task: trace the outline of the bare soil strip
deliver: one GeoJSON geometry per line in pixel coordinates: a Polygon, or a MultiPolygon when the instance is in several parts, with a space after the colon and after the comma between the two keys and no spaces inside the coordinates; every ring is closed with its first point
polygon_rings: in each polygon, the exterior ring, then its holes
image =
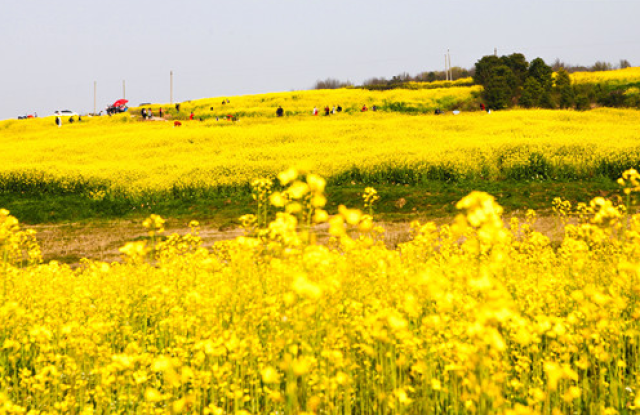
{"type": "MultiPolygon", "coordinates": [[[[121,254],[118,249],[131,241],[142,239],[148,236],[147,230],[137,221],[110,221],[108,222],[77,223],[29,226],[37,231],[37,237],[43,253],[43,257],[46,262],[56,260],[77,267],[83,258],[106,262],[121,261],[121,254]]],[[[411,239],[411,228],[409,222],[378,222],[385,230],[384,239],[387,246],[393,248],[411,239]]],[[[205,247],[210,247],[217,241],[233,239],[244,234],[243,229],[220,229],[214,224],[201,223],[199,234],[203,241],[205,247]]],[[[552,241],[556,242],[562,239],[564,230],[555,217],[544,216],[537,219],[534,229],[548,236],[552,241]]],[[[182,235],[192,232],[188,225],[177,221],[167,220],[165,236],[175,233],[182,235]]],[[[320,242],[329,238],[328,229],[326,225],[316,228],[320,242]]],[[[452,222],[452,217],[423,220],[423,224],[429,221],[435,222],[438,226],[452,222]]],[[[505,218],[505,225],[513,215],[522,219],[522,215],[517,213],[505,218]]]]}

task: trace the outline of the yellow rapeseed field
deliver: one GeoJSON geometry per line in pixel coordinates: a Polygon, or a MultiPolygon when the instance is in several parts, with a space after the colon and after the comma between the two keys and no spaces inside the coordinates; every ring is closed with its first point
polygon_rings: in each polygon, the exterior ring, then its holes
{"type": "Polygon", "coordinates": [[[151,194],[178,196],[227,186],[250,188],[259,209],[240,218],[246,235],[205,249],[195,221],[188,236],[165,235],[163,218],[153,214],[143,222],[150,236],[122,246],[122,262],[107,263],[85,260],[77,270],[56,262],[43,263],[35,232],[22,229],[10,212],[0,209],[0,414],[306,414],[628,414],[640,409],[640,216],[628,210],[640,187],[640,173],[628,167],[638,165],[639,113],[633,110],[468,112],[440,115],[411,115],[407,108],[431,108],[445,101],[468,105],[477,91],[474,87],[408,91],[313,91],[262,95],[182,103],[180,118],[192,111],[205,121],[182,121],[181,128],[164,121],[139,122],[128,114],[83,120],[57,128],[51,118],[0,122],[0,190],[74,192],[94,198],[151,194]],[[363,210],[340,206],[336,215],[327,214],[325,189],[330,181],[358,179],[384,183],[471,179],[584,179],[599,175],[611,177],[620,172],[621,204],[601,197],[575,205],[558,197],[552,207],[565,236],[557,243],[537,231],[535,211],[505,223],[501,208],[490,195],[475,191],[456,204],[459,214],[447,225],[413,222],[413,239],[391,250],[383,242],[383,230],[375,224],[376,189],[363,188],[363,210]],[[346,111],[326,117],[310,115],[313,107],[342,105],[346,111]],[[327,228],[332,239],[319,245],[315,231],[327,228]],[[290,116],[275,118],[276,106],[283,105],[290,116]],[[240,118],[234,122],[214,118],[227,113],[240,118]],[[380,111],[359,112],[362,105],[381,107],[380,111]]]}
{"type": "Polygon", "coordinates": [[[640,82],[640,67],[631,67],[623,69],[612,71],[588,72],[578,72],[571,74],[571,78],[574,83],[581,84],[585,84],[589,83],[596,84],[605,82],[616,83],[636,83],[640,82]]]}
{"type": "MultiPolygon", "coordinates": [[[[404,103],[408,105],[420,105],[424,108],[433,109],[453,105],[465,106],[477,94],[483,89],[479,86],[458,86],[471,83],[471,78],[465,78],[454,82],[447,81],[424,84],[430,89],[420,88],[421,84],[415,83],[413,89],[395,89],[384,91],[372,91],[354,88],[331,90],[312,90],[226,97],[210,98],[188,101],[180,104],[180,111],[187,114],[194,110],[196,116],[239,114],[243,116],[273,116],[277,107],[281,105],[285,111],[291,114],[312,114],[314,108],[318,109],[321,114],[326,106],[330,108],[341,106],[345,112],[359,112],[364,104],[368,107],[375,105],[382,108],[386,105],[393,103],[404,103]]],[[[160,107],[165,110],[172,110],[170,106],[156,104],[144,108],[150,108],[157,114],[160,107]]]]}
{"type": "Polygon", "coordinates": [[[244,187],[255,177],[274,177],[278,172],[293,165],[311,169],[331,180],[365,180],[374,183],[418,183],[425,180],[498,179],[583,179],[598,176],[617,177],[625,169],[637,165],[640,160],[638,141],[639,112],[632,110],[600,109],[588,112],[533,110],[518,110],[502,112],[462,112],[458,115],[410,115],[403,113],[374,111],[345,113],[328,116],[303,115],[275,118],[275,105],[264,105],[272,115],[266,116],[242,117],[236,122],[210,118],[205,121],[182,121],[183,126],[174,128],[173,123],[161,121],[136,122],[127,114],[114,117],[96,117],[56,128],[51,118],[0,122],[0,143],[4,150],[0,156],[0,187],[18,192],[24,187],[65,189],[126,195],[198,192],[223,186],[244,187]]]}
{"type": "MultiPolygon", "coordinates": [[[[122,248],[124,263],[85,262],[77,271],[57,263],[40,264],[37,243],[7,211],[0,211],[0,240],[2,247],[0,322],[0,414],[179,414],[461,414],[628,414],[640,407],[640,354],[640,217],[600,197],[576,207],[558,198],[553,205],[559,221],[572,220],[560,245],[553,248],[548,238],[535,231],[535,212],[505,225],[495,199],[484,193],[472,193],[457,204],[460,214],[448,227],[414,222],[414,239],[395,250],[385,248],[372,216],[378,196],[372,187],[364,191],[365,212],[344,207],[332,218],[323,211],[325,180],[316,175],[289,169],[278,176],[286,190],[274,192],[272,180],[254,180],[252,187],[261,207],[256,215],[242,217],[247,235],[205,250],[198,236],[198,223],[192,223],[193,234],[160,239],[165,221],[154,214],[144,221],[150,240],[129,243],[122,248]],[[316,245],[312,225],[327,222],[333,239],[326,245],[316,245]],[[263,222],[266,210],[279,211],[273,223],[263,222]]],[[[640,174],[630,170],[619,180],[629,198],[640,189],[640,174]]]]}

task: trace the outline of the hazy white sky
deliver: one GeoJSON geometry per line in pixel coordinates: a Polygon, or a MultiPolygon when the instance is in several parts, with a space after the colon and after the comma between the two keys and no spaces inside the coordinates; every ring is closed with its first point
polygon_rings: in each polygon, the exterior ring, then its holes
{"type": "Polygon", "coordinates": [[[125,0],[0,0],[0,120],[36,112],[42,117],[62,108],[86,113],[93,110],[95,80],[99,110],[122,97],[122,82],[126,80],[126,98],[134,105],[144,102],[170,102],[169,71],[174,71],[174,102],[207,97],[308,89],[319,79],[330,77],[359,83],[368,78],[443,69],[446,50],[450,48],[453,66],[471,67],[483,55],[492,54],[495,46],[500,55],[521,52],[530,60],[538,56],[551,63],[557,58],[572,64],[592,65],[597,59],[617,64],[621,58],[640,66],[640,0],[327,0],[321,1],[299,0],[125,0]]]}

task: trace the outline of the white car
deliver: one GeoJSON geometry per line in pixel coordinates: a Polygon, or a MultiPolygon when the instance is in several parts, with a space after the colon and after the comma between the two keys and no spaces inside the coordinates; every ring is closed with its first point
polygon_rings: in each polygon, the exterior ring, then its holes
{"type": "Polygon", "coordinates": [[[79,115],[75,112],[70,110],[62,110],[60,111],[56,111],[55,110],[54,115],[63,117],[67,116],[66,117],[78,116],[79,115]]]}

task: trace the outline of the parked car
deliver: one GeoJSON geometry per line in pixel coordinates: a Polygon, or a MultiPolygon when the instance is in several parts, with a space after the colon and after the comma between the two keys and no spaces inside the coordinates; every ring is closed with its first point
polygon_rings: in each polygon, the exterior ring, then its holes
{"type": "Polygon", "coordinates": [[[79,115],[75,112],[70,110],[60,110],[54,112],[54,115],[59,116],[66,117],[77,116],[79,115]]]}

